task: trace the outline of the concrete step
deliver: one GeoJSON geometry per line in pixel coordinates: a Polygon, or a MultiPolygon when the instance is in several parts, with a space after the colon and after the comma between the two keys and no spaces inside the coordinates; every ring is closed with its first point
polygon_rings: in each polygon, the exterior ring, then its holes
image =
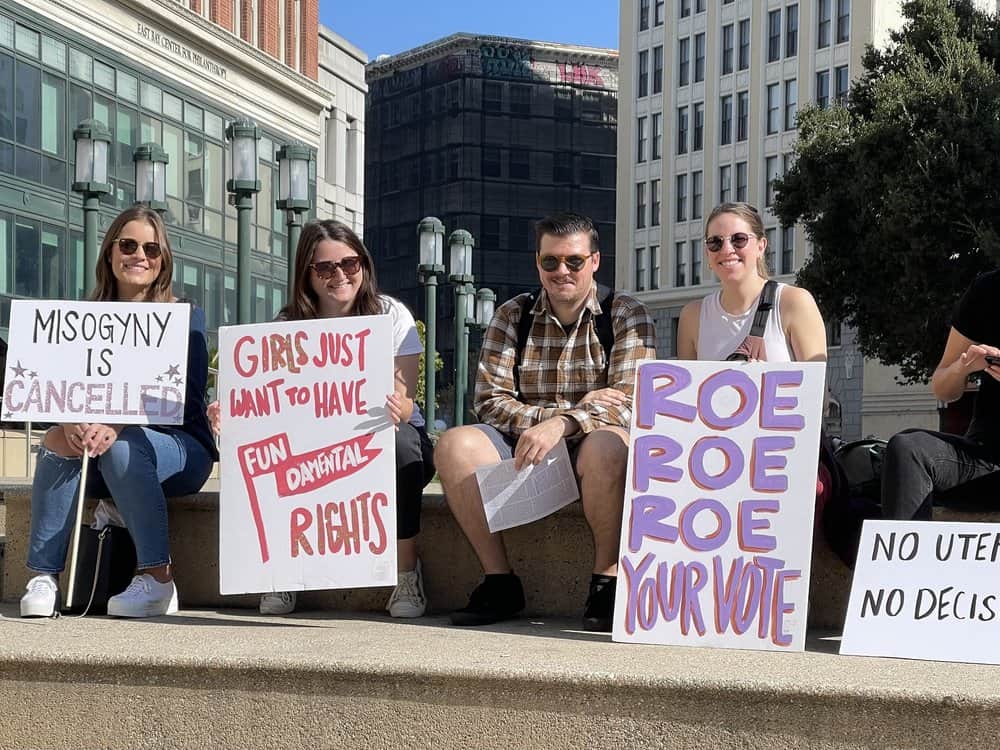
{"type": "Polygon", "coordinates": [[[243,611],[182,611],[179,615],[143,621],[114,621],[106,618],[19,620],[13,604],[0,606],[0,747],[59,748],[504,748],[753,748],[795,749],[995,747],[1000,707],[1000,684],[992,667],[835,656],[836,640],[812,637],[806,653],[774,653],[613,644],[608,636],[574,631],[575,623],[554,619],[523,619],[485,629],[456,629],[437,617],[406,622],[375,616],[360,618],[326,614],[270,618],[243,611]]]}

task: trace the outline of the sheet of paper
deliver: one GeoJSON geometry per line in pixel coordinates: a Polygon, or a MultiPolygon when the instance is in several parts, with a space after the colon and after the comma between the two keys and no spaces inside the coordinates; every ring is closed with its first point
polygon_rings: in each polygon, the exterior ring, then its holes
{"type": "Polygon", "coordinates": [[[580,496],[575,475],[564,439],[560,441],[539,465],[528,465],[520,471],[515,470],[513,458],[477,469],[476,476],[484,503],[489,529],[494,532],[529,523],[545,517],[576,500],[580,496]]]}

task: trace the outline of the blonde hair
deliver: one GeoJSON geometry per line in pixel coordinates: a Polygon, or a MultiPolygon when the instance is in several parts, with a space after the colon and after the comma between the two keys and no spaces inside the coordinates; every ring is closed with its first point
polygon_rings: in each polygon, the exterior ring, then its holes
{"type": "MultiPolygon", "coordinates": [[[[706,240],[708,235],[708,226],[714,219],[723,214],[732,214],[746,222],[757,239],[767,238],[762,220],[756,208],[746,202],[727,202],[718,205],[710,213],[705,221],[704,233],[706,240]]],[[[757,260],[756,267],[758,275],[765,280],[769,278],[769,271],[765,255],[760,255],[757,260]]]]}

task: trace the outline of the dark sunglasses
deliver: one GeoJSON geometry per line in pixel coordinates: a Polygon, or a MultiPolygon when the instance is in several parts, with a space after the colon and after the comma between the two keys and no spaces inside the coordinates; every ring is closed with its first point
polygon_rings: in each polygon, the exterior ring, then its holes
{"type": "Polygon", "coordinates": [[[539,264],[544,271],[551,272],[558,270],[560,265],[564,263],[569,270],[573,272],[577,272],[581,270],[592,256],[591,253],[586,255],[567,255],[563,256],[553,255],[548,255],[540,256],[539,260],[539,264]]]}
{"type": "Polygon", "coordinates": [[[317,275],[321,279],[325,280],[333,277],[339,267],[346,276],[352,276],[358,273],[361,268],[361,258],[357,256],[344,257],[340,262],[326,261],[322,261],[310,264],[309,266],[317,275]]]}
{"type": "Polygon", "coordinates": [[[752,239],[756,239],[756,236],[748,233],[739,232],[728,236],[721,236],[715,235],[705,238],[705,245],[710,252],[717,252],[721,250],[726,240],[729,240],[733,248],[739,250],[745,248],[752,239]]]}
{"type": "Polygon", "coordinates": [[[120,252],[124,255],[130,256],[136,253],[141,244],[146,258],[155,260],[161,256],[162,252],[161,245],[157,242],[150,242],[140,243],[136,240],[132,238],[119,238],[114,241],[118,244],[120,252]]]}

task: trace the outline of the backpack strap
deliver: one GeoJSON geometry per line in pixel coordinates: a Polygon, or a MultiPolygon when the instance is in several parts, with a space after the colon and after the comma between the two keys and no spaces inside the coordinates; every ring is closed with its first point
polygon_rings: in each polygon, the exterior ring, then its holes
{"type": "Polygon", "coordinates": [[[760,300],[755,313],[752,326],[749,335],[761,338],[763,337],[770,312],[773,308],[776,295],[777,286],[777,282],[772,279],[766,282],[762,291],[760,300]]]}
{"type": "Polygon", "coordinates": [[[520,396],[520,367],[523,351],[527,343],[534,320],[531,310],[540,296],[541,288],[528,293],[521,305],[520,316],[517,324],[515,358],[513,370],[514,389],[520,396]]]}

